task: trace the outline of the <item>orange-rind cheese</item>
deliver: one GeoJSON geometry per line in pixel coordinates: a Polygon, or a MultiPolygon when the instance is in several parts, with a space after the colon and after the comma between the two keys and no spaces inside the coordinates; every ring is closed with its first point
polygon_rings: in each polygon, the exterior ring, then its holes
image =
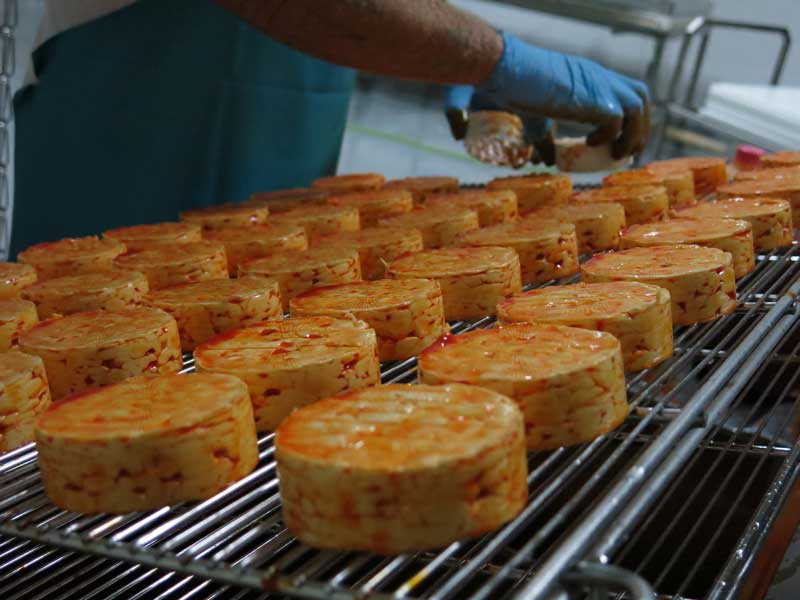
{"type": "Polygon", "coordinates": [[[257,325],[228,332],[209,341],[195,349],[195,365],[199,372],[223,373],[236,376],[247,384],[258,431],[273,430],[295,409],[345,391],[376,385],[380,383],[380,366],[375,332],[364,322],[350,319],[336,319],[329,317],[312,317],[263,322],[257,325]]]}
{"type": "Polygon", "coordinates": [[[720,186],[726,183],[728,179],[727,166],[724,159],[715,157],[684,157],[658,161],[646,165],[645,169],[659,173],[668,173],[689,170],[693,173],[695,194],[699,196],[712,193],[720,186]]]}
{"type": "Polygon", "coordinates": [[[444,176],[423,176],[419,177],[408,177],[389,181],[384,185],[384,189],[399,189],[411,192],[415,205],[426,203],[428,198],[433,195],[444,193],[457,192],[459,188],[459,182],[457,178],[444,176]]]}
{"type": "Polygon", "coordinates": [[[790,179],[738,181],[720,187],[717,191],[717,198],[778,198],[789,202],[792,208],[792,219],[795,226],[800,226],[800,177],[790,179]]]}
{"type": "Polygon", "coordinates": [[[4,262],[0,262],[0,299],[16,298],[20,297],[23,289],[37,281],[37,273],[35,268],[31,265],[22,263],[4,262]]]}
{"type": "Polygon", "coordinates": [[[33,284],[23,291],[23,298],[36,304],[38,314],[41,319],[46,319],[81,312],[97,310],[115,310],[142,305],[143,296],[149,291],[147,279],[144,274],[134,271],[114,270],[106,272],[70,276],[51,279],[33,284]]]}
{"type": "Polygon", "coordinates": [[[95,236],[89,236],[80,238],[68,238],[53,242],[46,242],[34,245],[21,252],[18,257],[19,262],[32,265],[36,269],[38,280],[64,276],[106,271],[113,269],[115,259],[126,251],[125,245],[113,239],[100,239],[95,236]]]}
{"type": "Polygon", "coordinates": [[[156,377],[135,377],[109,387],[89,390],[52,404],[39,419],[35,430],[39,467],[46,494],[53,504],[67,510],[85,513],[121,513],[150,510],[186,501],[207,499],[251,472],[258,462],[258,450],[251,406],[246,385],[235,377],[212,374],[193,374],[156,377]]]}
{"type": "Polygon", "coordinates": [[[674,211],[673,216],[679,218],[701,219],[718,218],[747,220],[752,226],[754,249],[768,251],[781,247],[792,245],[792,213],[791,206],[787,201],[777,198],[762,197],[748,198],[738,198],[734,197],[706,202],[674,211]]]}
{"type": "Polygon", "coordinates": [[[237,272],[239,265],[247,261],[266,256],[276,252],[287,250],[306,250],[308,246],[308,238],[304,227],[297,225],[274,225],[270,223],[244,227],[233,227],[222,230],[205,232],[204,236],[206,240],[220,243],[224,245],[230,274],[234,276],[237,272]]]}
{"type": "Polygon", "coordinates": [[[736,306],[736,292],[732,256],[718,249],[691,245],[642,247],[596,255],[581,266],[581,277],[584,282],[636,281],[666,288],[670,292],[673,322],[677,325],[686,325],[713,320],[733,312],[736,306]]]}
{"type": "Polygon", "coordinates": [[[800,151],[783,151],[762,157],[761,164],[763,168],[768,169],[794,166],[795,167],[800,166],[800,151]]]}
{"type": "Polygon", "coordinates": [[[494,314],[498,301],[521,292],[521,276],[519,259],[515,251],[509,248],[487,246],[434,249],[410,254],[399,258],[387,265],[387,277],[394,279],[431,279],[439,282],[443,294],[445,317],[449,320],[471,320],[494,314]]]}
{"type": "Polygon", "coordinates": [[[592,189],[576,193],[573,197],[574,201],[580,203],[617,203],[623,205],[627,225],[660,221],[668,219],[669,201],[665,186],[618,186],[592,189]]]}
{"type": "Polygon", "coordinates": [[[324,236],[315,240],[315,245],[321,247],[350,248],[355,249],[359,255],[363,280],[373,280],[383,278],[385,274],[385,264],[406,253],[420,251],[424,248],[422,235],[417,229],[407,228],[381,227],[324,236]]]}
{"type": "Polygon", "coordinates": [[[360,221],[358,209],[354,207],[326,205],[322,206],[315,206],[299,207],[270,217],[270,225],[300,226],[304,228],[309,239],[313,239],[318,236],[338,233],[356,231],[360,229],[360,221]]]}
{"type": "Polygon", "coordinates": [[[573,190],[572,180],[568,175],[558,174],[533,174],[535,175],[515,176],[498,178],[491,181],[486,185],[488,190],[511,190],[516,194],[519,214],[523,215],[533,210],[541,207],[562,204],[568,202],[573,190]]]}
{"type": "Polygon", "coordinates": [[[691,244],[716,248],[732,254],[734,273],[737,279],[745,276],[755,268],[755,263],[752,226],[745,220],[707,218],[705,219],[677,219],[656,223],[634,225],[623,231],[620,249],[681,244],[691,244]]]}
{"type": "Polygon", "coordinates": [[[379,356],[382,361],[403,360],[416,355],[442,335],[449,331],[445,318],[442,291],[438,282],[424,279],[406,280],[383,279],[328,287],[313,290],[291,301],[290,310],[292,317],[327,316],[340,318],[353,317],[365,321],[374,329],[378,337],[379,356]]]}
{"type": "Polygon", "coordinates": [[[301,188],[288,189],[265,192],[255,192],[246,203],[258,206],[267,206],[271,215],[273,215],[300,207],[315,205],[322,205],[326,204],[328,194],[325,190],[301,188]]]}
{"type": "Polygon", "coordinates": [[[16,350],[0,353],[0,452],[8,451],[33,441],[34,435],[34,426],[39,415],[50,405],[51,399],[47,378],[42,360],[37,356],[29,355],[16,350]]]}
{"type": "Polygon", "coordinates": [[[800,165],[795,166],[768,168],[753,170],[746,170],[737,172],[733,177],[733,181],[769,180],[800,179],[800,165]]]}
{"type": "Polygon", "coordinates": [[[479,223],[477,211],[472,209],[447,206],[420,206],[407,213],[379,219],[378,226],[414,228],[422,232],[424,247],[429,248],[438,248],[453,245],[458,235],[467,231],[478,229],[479,223]]]}
{"type": "Polygon", "coordinates": [[[354,207],[359,210],[361,228],[375,227],[381,218],[392,216],[411,211],[413,207],[413,198],[410,192],[405,190],[393,189],[386,190],[382,189],[371,191],[361,191],[338,194],[329,197],[328,203],[334,206],[345,207],[354,207]]]}
{"type": "Polygon", "coordinates": [[[325,400],[296,411],[278,429],[275,444],[278,475],[280,479],[283,513],[288,529],[303,542],[318,548],[368,551],[386,555],[437,549],[458,540],[490,532],[518,515],[527,500],[525,445],[522,415],[512,401],[490,390],[456,384],[443,386],[393,385],[361,390],[325,400]]]}
{"type": "Polygon", "coordinates": [[[8,350],[17,346],[21,334],[36,325],[39,321],[36,305],[29,301],[18,298],[12,298],[10,299],[0,300],[0,352],[8,350]]]}
{"type": "Polygon", "coordinates": [[[360,261],[358,252],[351,248],[317,247],[302,251],[292,251],[282,252],[239,264],[239,277],[267,277],[278,281],[284,311],[288,310],[290,300],[307,291],[319,287],[361,281],[360,261]]]}
{"type": "Polygon", "coordinates": [[[114,262],[119,269],[140,272],[147,277],[149,290],[156,290],[179,284],[212,279],[228,279],[228,269],[225,248],[221,243],[203,241],[174,245],[154,246],[147,249],[121,256],[114,262]]]}
{"type": "Polygon", "coordinates": [[[247,203],[239,203],[237,204],[226,204],[185,211],[180,213],[180,221],[199,224],[204,231],[220,230],[230,227],[239,227],[256,225],[267,222],[269,214],[268,206],[258,206],[247,203]]]}
{"type": "Polygon", "coordinates": [[[145,249],[154,245],[165,244],[177,244],[202,241],[202,229],[200,223],[184,222],[176,223],[166,222],[164,223],[148,224],[117,228],[105,231],[102,236],[107,239],[113,239],[125,244],[128,252],[132,252],[145,249]]]}
{"type": "Polygon", "coordinates": [[[619,245],[621,230],[626,226],[624,206],[617,203],[571,203],[562,205],[541,208],[526,214],[525,221],[548,220],[557,220],[569,222],[575,226],[579,254],[592,253],[605,250],[616,249],[619,245]]]}
{"type": "Polygon", "coordinates": [[[184,284],[156,291],[144,298],[146,305],[163,310],[173,316],[177,322],[183,351],[191,351],[201,344],[218,335],[231,330],[268,320],[283,318],[283,310],[277,281],[264,278],[240,278],[242,279],[213,280],[184,284]]]}
{"type": "Polygon", "coordinates": [[[638,371],[655,365],[670,357],[673,352],[673,338],[670,295],[665,288],[634,282],[619,282],[605,283],[583,283],[561,286],[550,286],[530,291],[503,301],[497,307],[498,320],[502,323],[544,323],[575,327],[611,333],[620,341],[625,369],[631,371],[638,371]]]}
{"type": "Polygon", "coordinates": [[[444,338],[423,352],[418,363],[420,382],[428,384],[467,383],[488,388],[512,398],[524,414],[527,446],[528,450],[543,450],[585,442],[613,430],[622,422],[629,413],[620,342],[610,333],[554,325],[528,323],[505,325],[494,329],[480,330],[444,338]]]}
{"type": "Polygon", "coordinates": [[[451,193],[446,193],[429,196],[426,200],[426,206],[447,206],[477,210],[480,226],[484,227],[515,220],[518,216],[518,209],[516,195],[512,190],[479,190],[463,190],[451,193]]]}
{"type": "Polygon", "coordinates": [[[626,186],[630,187],[649,186],[662,186],[666,189],[669,199],[669,208],[676,208],[695,204],[697,201],[694,189],[694,178],[690,169],[658,172],[644,168],[615,172],[603,178],[603,186],[612,187],[626,186]]]}
{"type": "Polygon", "coordinates": [[[312,182],[312,189],[320,189],[332,193],[356,191],[368,191],[380,189],[385,183],[385,178],[382,174],[376,173],[356,173],[352,174],[343,174],[318,178],[312,182]]]}
{"type": "Polygon", "coordinates": [[[58,399],[92,387],[108,385],[136,375],[159,375],[179,372],[183,365],[178,329],[175,320],[165,312],[154,308],[140,307],[113,311],[96,311],[79,313],[42,322],[22,334],[19,341],[20,350],[41,357],[45,365],[53,398],[58,399]]]}
{"type": "Polygon", "coordinates": [[[510,248],[516,251],[519,257],[523,284],[539,283],[568,276],[577,272],[579,263],[576,232],[573,224],[562,221],[530,219],[517,222],[506,223],[468,232],[459,237],[458,241],[461,246],[501,246],[510,248]]]}

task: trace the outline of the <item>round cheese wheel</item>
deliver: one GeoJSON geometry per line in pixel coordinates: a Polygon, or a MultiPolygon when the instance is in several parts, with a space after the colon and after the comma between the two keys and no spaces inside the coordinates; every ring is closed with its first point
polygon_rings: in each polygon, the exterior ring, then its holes
{"type": "Polygon", "coordinates": [[[516,251],[520,260],[522,284],[538,283],[566,277],[577,272],[579,263],[575,226],[570,223],[552,220],[531,220],[496,225],[468,232],[459,237],[459,243],[464,246],[501,246],[510,248],[516,251]]]}
{"type": "Polygon", "coordinates": [[[139,251],[160,244],[177,244],[202,241],[202,230],[200,224],[191,222],[171,223],[163,223],[139,225],[108,230],[103,233],[103,238],[116,240],[125,244],[128,252],[139,251]]]}
{"type": "Polygon", "coordinates": [[[734,182],[739,181],[785,179],[800,179],[800,165],[787,167],[768,168],[753,170],[739,171],[734,176],[734,182]]]}
{"type": "Polygon", "coordinates": [[[290,305],[292,317],[323,315],[341,318],[351,316],[362,320],[373,327],[378,337],[379,356],[382,361],[401,360],[414,356],[449,330],[445,320],[442,292],[438,282],[424,279],[408,280],[391,280],[386,279],[321,288],[311,291],[291,301],[290,305]]]}
{"type": "Polygon", "coordinates": [[[764,198],[768,197],[782,199],[790,203],[792,210],[792,219],[795,226],[800,225],[800,178],[792,179],[739,181],[722,186],[717,190],[717,198],[764,198]]]}
{"type": "Polygon", "coordinates": [[[31,265],[22,263],[4,262],[0,262],[0,299],[16,298],[20,296],[23,289],[37,281],[37,276],[36,269],[31,265]]]}
{"type": "Polygon", "coordinates": [[[93,387],[111,384],[136,375],[158,375],[178,372],[183,366],[177,323],[170,315],[158,309],[140,307],[120,310],[83,312],[42,322],[22,334],[19,341],[20,349],[24,352],[40,356],[44,362],[54,400],[93,387]]]}
{"type": "Polygon", "coordinates": [[[754,198],[729,198],[700,203],[694,206],[681,209],[674,211],[674,216],[680,218],[701,219],[718,218],[747,220],[751,224],[755,249],[769,251],[779,247],[792,245],[792,217],[791,206],[787,201],[776,198],[756,197],[754,198]]]}
{"type": "Polygon", "coordinates": [[[0,352],[6,351],[17,346],[20,335],[38,323],[39,319],[35,304],[29,301],[17,298],[9,298],[11,299],[0,300],[0,352]]]}
{"type": "Polygon", "coordinates": [[[247,261],[266,256],[278,251],[289,250],[306,250],[308,246],[308,240],[304,226],[297,225],[275,225],[271,223],[255,225],[248,227],[233,227],[222,230],[205,232],[204,236],[206,240],[217,242],[224,245],[227,258],[228,269],[232,276],[237,273],[239,265],[247,261]]]}
{"type": "Polygon", "coordinates": [[[437,248],[454,244],[458,234],[479,228],[478,213],[472,209],[447,206],[425,206],[415,208],[410,212],[380,219],[378,226],[402,227],[418,229],[422,234],[425,248],[437,248]]]}
{"type": "Polygon", "coordinates": [[[646,169],[635,169],[616,172],[603,178],[603,186],[610,187],[627,186],[631,187],[650,186],[663,186],[667,191],[670,207],[674,208],[692,205],[697,202],[694,189],[694,178],[690,169],[658,172],[646,169]]]}
{"type": "Polygon", "coordinates": [[[271,215],[294,209],[299,207],[315,205],[325,205],[329,193],[320,189],[294,188],[290,189],[253,193],[248,203],[257,206],[267,206],[271,215]]]}
{"type": "Polygon", "coordinates": [[[732,259],[731,255],[716,248],[710,248],[693,245],[675,245],[638,248],[596,255],[581,266],[581,277],[584,282],[637,281],[666,288],[671,295],[673,324],[685,325],[712,320],[733,312],[736,306],[736,293],[732,259]]]}
{"type": "Polygon", "coordinates": [[[181,221],[199,224],[204,231],[218,230],[233,227],[250,226],[266,222],[269,214],[269,209],[265,206],[259,206],[243,203],[213,206],[181,212],[180,217],[181,221]]]}
{"type": "Polygon", "coordinates": [[[88,513],[123,513],[149,510],[185,501],[209,498],[253,470],[258,461],[258,449],[251,408],[245,384],[234,377],[210,374],[135,377],[106,388],[89,390],[52,404],[39,420],[35,431],[41,477],[48,497],[56,505],[67,510],[88,513]]]}
{"type": "Polygon", "coordinates": [[[354,207],[326,205],[322,206],[313,206],[299,207],[270,217],[270,225],[300,226],[304,228],[309,240],[322,235],[356,231],[360,229],[360,222],[358,209],[354,207]]]}
{"type": "Polygon", "coordinates": [[[694,180],[694,190],[696,195],[703,195],[712,193],[720,186],[726,183],[728,177],[725,159],[713,157],[685,157],[658,161],[646,165],[647,169],[658,173],[691,170],[694,180]]]}
{"type": "Polygon", "coordinates": [[[8,451],[33,441],[34,435],[34,426],[39,415],[50,405],[51,399],[47,378],[42,360],[38,357],[13,350],[8,352],[0,353],[0,452],[8,451]]]}
{"type": "Polygon", "coordinates": [[[421,353],[418,366],[421,382],[429,384],[468,383],[495,390],[515,400],[524,415],[528,450],[544,450],[588,441],[617,427],[629,413],[620,342],[609,333],[545,324],[512,324],[489,330],[478,330],[445,338],[421,353]]]}
{"type": "Polygon", "coordinates": [[[324,248],[318,247],[303,251],[286,251],[239,264],[239,277],[268,277],[278,280],[284,311],[288,310],[290,300],[313,288],[357,281],[361,281],[361,272],[358,252],[350,248],[324,248]]]}
{"type": "Polygon", "coordinates": [[[783,151],[762,157],[761,162],[762,167],[767,169],[794,166],[800,166],[800,151],[783,151]]]}
{"type": "Polygon", "coordinates": [[[257,325],[232,331],[212,339],[195,350],[195,365],[199,372],[225,373],[236,376],[247,383],[258,430],[274,430],[295,409],[338,393],[380,383],[380,369],[375,332],[365,323],[361,321],[323,317],[315,317],[263,322],[257,325]]]}
{"type": "Polygon", "coordinates": [[[439,282],[443,294],[445,317],[449,320],[472,320],[495,314],[496,305],[500,300],[521,292],[521,276],[519,259],[515,251],[507,247],[477,247],[449,248],[422,251],[406,255],[387,265],[387,276],[394,279],[433,279],[439,282]]]}
{"type": "Polygon", "coordinates": [[[155,246],[141,251],[121,256],[114,262],[119,269],[141,272],[147,277],[150,290],[156,290],[183,283],[213,279],[226,279],[228,275],[227,260],[224,246],[218,242],[202,241],[175,245],[155,246]]]}
{"type": "Polygon", "coordinates": [[[530,291],[503,301],[497,306],[497,314],[501,323],[529,322],[570,326],[611,333],[621,342],[625,370],[636,371],[652,367],[673,355],[673,338],[670,295],[666,289],[636,282],[619,281],[607,283],[583,283],[561,286],[551,286],[530,291]]]}
{"type": "Polygon", "coordinates": [[[658,223],[634,225],[626,229],[622,234],[621,249],[637,247],[688,244],[718,248],[731,254],[733,261],[734,274],[737,279],[749,274],[755,267],[752,227],[747,220],[717,219],[674,219],[658,223]]]}
{"type": "Polygon", "coordinates": [[[478,212],[479,226],[484,227],[515,220],[518,215],[518,209],[516,195],[512,190],[463,190],[451,193],[435,194],[426,198],[426,206],[445,206],[472,209],[478,212]]]}
{"type": "Polygon", "coordinates": [[[94,310],[115,310],[142,305],[142,299],[149,289],[147,279],[141,272],[115,270],[106,272],[70,276],[46,280],[32,285],[24,290],[22,297],[36,304],[39,317],[43,319],[94,310]]]}
{"type": "Polygon", "coordinates": [[[315,241],[315,245],[322,247],[356,249],[359,255],[363,280],[373,280],[383,278],[385,274],[385,264],[406,253],[419,251],[423,249],[423,238],[418,229],[405,228],[381,227],[341,233],[322,237],[315,241]]]}
{"type": "Polygon", "coordinates": [[[386,190],[364,191],[339,194],[330,197],[327,202],[333,206],[348,207],[356,207],[359,211],[361,228],[375,227],[381,218],[411,211],[413,207],[413,199],[411,193],[405,190],[390,189],[386,190]]]}
{"type": "Polygon", "coordinates": [[[619,245],[620,233],[625,226],[625,212],[622,204],[612,203],[571,203],[557,206],[545,207],[533,211],[526,216],[526,221],[547,220],[556,220],[565,221],[574,225],[577,238],[578,250],[580,254],[592,253],[604,250],[616,249],[619,245]]]}
{"type": "Polygon", "coordinates": [[[566,203],[569,199],[573,191],[572,180],[568,175],[536,174],[538,175],[513,176],[494,179],[487,184],[488,190],[511,190],[516,194],[519,213],[524,214],[540,207],[566,203]]]}
{"type": "Polygon", "coordinates": [[[458,179],[454,177],[432,176],[425,176],[421,177],[410,177],[388,181],[385,185],[383,189],[399,189],[411,192],[415,205],[424,204],[431,195],[450,192],[457,192],[459,188],[459,183],[458,179]]]}
{"type": "Polygon", "coordinates": [[[527,497],[525,448],[522,416],[512,401],[490,390],[464,385],[431,386],[413,385],[392,385],[360,390],[325,400],[294,412],[278,429],[275,444],[284,518],[288,529],[302,541],[314,547],[342,550],[361,550],[391,555],[440,548],[465,537],[473,537],[489,532],[515,517],[524,507],[527,497]]]}
{"type": "Polygon", "coordinates": [[[382,187],[385,182],[385,178],[382,174],[376,173],[358,173],[354,174],[345,174],[318,178],[312,182],[312,188],[321,189],[331,193],[355,191],[376,190],[382,187]]]}
{"type": "Polygon", "coordinates": [[[283,315],[278,282],[264,278],[244,278],[233,280],[213,280],[184,284],[156,291],[144,298],[147,305],[163,310],[172,315],[177,322],[183,351],[189,351],[219,334],[270,319],[281,319],[283,315]]]}
{"type": "Polygon", "coordinates": [[[70,238],[52,242],[41,243],[30,247],[19,254],[18,258],[19,262],[32,265],[37,270],[37,276],[39,280],[64,276],[107,271],[111,270],[117,257],[126,251],[125,245],[115,240],[109,239],[99,239],[95,236],[78,238],[70,238]]]}
{"type": "Polygon", "coordinates": [[[580,203],[617,203],[623,206],[627,225],[660,221],[668,218],[669,201],[666,190],[663,186],[619,186],[585,190],[574,195],[573,200],[580,203]]]}

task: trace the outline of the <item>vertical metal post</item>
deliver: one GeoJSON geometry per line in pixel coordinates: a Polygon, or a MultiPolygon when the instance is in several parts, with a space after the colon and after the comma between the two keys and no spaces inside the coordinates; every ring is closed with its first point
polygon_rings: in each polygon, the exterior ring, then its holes
{"type": "Polygon", "coordinates": [[[11,87],[11,81],[14,74],[16,58],[15,53],[15,40],[14,35],[18,20],[18,9],[17,0],[3,0],[2,26],[0,24],[0,258],[5,261],[8,257],[11,222],[10,215],[12,208],[12,203],[8,169],[11,161],[10,126],[13,115],[13,95],[11,87]]]}

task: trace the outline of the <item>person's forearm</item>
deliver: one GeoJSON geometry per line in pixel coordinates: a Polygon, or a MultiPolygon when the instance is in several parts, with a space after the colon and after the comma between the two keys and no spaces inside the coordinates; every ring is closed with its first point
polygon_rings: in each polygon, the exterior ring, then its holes
{"type": "Polygon", "coordinates": [[[478,84],[486,80],[501,56],[503,45],[501,36],[487,23],[450,5],[444,0],[216,0],[219,4],[283,43],[330,62],[392,77],[444,83],[478,84]]]}

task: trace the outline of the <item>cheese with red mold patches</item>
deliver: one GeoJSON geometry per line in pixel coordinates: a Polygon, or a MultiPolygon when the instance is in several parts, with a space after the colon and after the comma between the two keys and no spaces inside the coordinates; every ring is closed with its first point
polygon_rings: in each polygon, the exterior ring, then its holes
{"type": "Polygon", "coordinates": [[[322,248],[318,247],[303,251],[287,251],[239,264],[239,277],[266,277],[278,280],[284,311],[288,310],[290,300],[311,289],[324,286],[361,281],[361,272],[358,252],[350,248],[322,248]]]}
{"type": "Polygon", "coordinates": [[[448,206],[426,206],[415,208],[407,213],[383,218],[378,221],[378,226],[416,228],[422,233],[425,248],[437,248],[454,245],[458,235],[467,231],[478,229],[479,225],[478,215],[476,211],[471,209],[448,206]]]}
{"type": "Polygon", "coordinates": [[[459,236],[458,243],[462,246],[499,246],[511,248],[517,252],[520,261],[522,284],[538,283],[570,276],[578,271],[578,249],[575,225],[563,221],[526,219],[518,222],[505,223],[468,232],[459,236]]]}
{"type": "Polygon", "coordinates": [[[374,329],[378,337],[379,356],[382,361],[403,360],[414,356],[441,336],[449,331],[445,318],[442,291],[438,282],[424,279],[390,280],[380,280],[327,287],[311,291],[291,301],[290,305],[292,317],[301,317],[323,315],[341,318],[351,316],[366,322],[374,329]]]}
{"type": "Polygon", "coordinates": [[[795,166],[768,168],[754,170],[740,171],[735,174],[733,180],[735,182],[742,181],[767,180],[800,179],[800,165],[795,166]]]}
{"type": "Polygon", "coordinates": [[[38,315],[35,304],[29,301],[17,298],[0,300],[0,351],[6,351],[17,346],[21,334],[33,327],[39,322],[38,315]]]}
{"type": "Polygon", "coordinates": [[[574,224],[577,238],[578,250],[580,254],[592,253],[605,250],[616,249],[619,245],[621,231],[625,226],[625,211],[621,204],[615,203],[572,203],[563,205],[540,208],[525,215],[525,221],[548,220],[560,220],[574,224]]]}
{"type": "Polygon", "coordinates": [[[0,353],[0,452],[8,451],[33,441],[34,425],[39,415],[50,405],[51,399],[47,378],[42,360],[38,357],[11,350],[13,351],[0,353]]]}
{"type": "Polygon", "coordinates": [[[385,274],[385,264],[406,253],[420,251],[424,248],[422,235],[417,229],[409,228],[380,227],[351,232],[345,232],[321,237],[314,241],[315,246],[325,247],[348,248],[356,250],[359,255],[363,280],[374,280],[383,278],[385,274]]]}
{"type": "Polygon", "coordinates": [[[800,166],[800,151],[783,151],[762,157],[761,162],[762,167],[766,169],[794,166],[800,166]]]}
{"type": "Polygon", "coordinates": [[[111,270],[117,257],[126,251],[125,245],[115,240],[109,239],[100,239],[95,236],[88,236],[80,238],[68,238],[53,242],[46,242],[34,245],[21,252],[18,257],[19,262],[32,265],[36,269],[38,280],[64,276],[106,271],[111,270]]]}
{"type": "Polygon", "coordinates": [[[265,322],[223,334],[198,347],[195,351],[195,365],[199,372],[224,373],[237,376],[247,384],[258,430],[274,430],[293,410],[335,394],[380,383],[380,365],[377,353],[377,339],[374,331],[362,321],[324,317],[314,317],[265,322]]]}
{"type": "Polygon", "coordinates": [[[354,174],[343,174],[318,178],[312,182],[312,188],[317,189],[321,189],[331,193],[355,191],[368,191],[381,189],[385,182],[385,178],[382,174],[376,173],[356,173],[354,174]]]}
{"type": "Polygon", "coordinates": [[[658,172],[644,168],[639,169],[620,171],[609,175],[603,178],[603,185],[607,187],[614,187],[625,186],[629,187],[652,186],[662,186],[666,189],[669,199],[669,208],[675,208],[694,205],[697,201],[694,189],[694,180],[692,172],[688,168],[684,170],[666,171],[658,172]]]}
{"type": "Polygon", "coordinates": [[[574,201],[580,203],[617,203],[623,205],[627,225],[662,221],[668,218],[669,201],[666,190],[663,186],[619,186],[593,189],[576,193],[573,197],[574,201]]]}
{"type": "Polygon", "coordinates": [[[329,194],[323,190],[300,188],[287,189],[265,192],[257,192],[253,194],[246,204],[258,206],[267,206],[271,215],[287,211],[301,206],[324,205],[329,194]]]}
{"type": "Polygon", "coordinates": [[[423,176],[421,177],[410,177],[388,181],[385,185],[383,189],[398,189],[405,190],[411,193],[415,205],[425,204],[430,196],[437,194],[452,192],[457,192],[459,188],[459,183],[458,179],[454,177],[438,176],[423,176]]]}
{"type": "Polygon", "coordinates": [[[323,235],[356,231],[360,229],[360,221],[358,209],[354,207],[326,205],[322,206],[307,206],[299,207],[281,213],[270,218],[270,224],[277,225],[299,226],[304,228],[309,239],[323,235]]]}
{"type": "Polygon", "coordinates": [[[279,251],[304,250],[308,249],[308,238],[304,227],[297,225],[284,225],[261,224],[248,227],[233,227],[218,231],[205,232],[204,239],[224,245],[227,258],[228,269],[232,277],[237,272],[239,265],[250,260],[267,256],[279,251]]]}
{"type": "Polygon", "coordinates": [[[135,377],[109,387],[90,390],[55,403],[40,417],[35,431],[40,471],[46,494],[53,504],[67,510],[85,513],[121,513],[150,510],[184,501],[207,499],[251,472],[258,462],[258,450],[251,405],[246,385],[235,377],[212,374],[193,374],[156,377],[135,377]]]}
{"type": "Polygon", "coordinates": [[[717,191],[717,198],[778,198],[789,202],[792,208],[792,220],[796,227],[800,222],[800,177],[790,179],[739,181],[720,187],[717,191]]]}
{"type": "Polygon", "coordinates": [[[403,190],[382,190],[352,192],[333,195],[328,199],[328,203],[334,206],[347,207],[356,207],[359,211],[361,227],[366,228],[377,226],[379,219],[408,212],[413,209],[413,198],[410,192],[403,190]]]}
{"type": "Polygon", "coordinates": [[[185,283],[215,279],[228,279],[228,269],[225,248],[221,243],[202,241],[174,245],[156,246],[137,252],[121,256],[114,262],[119,269],[142,272],[147,278],[150,291],[185,283]]]}
{"type": "Polygon", "coordinates": [[[479,536],[506,524],[522,510],[527,499],[525,444],[522,415],[512,401],[488,389],[455,384],[440,386],[410,385],[386,385],[330,398],[294,412],[279,428],[275,441],[277,468],[280,480],[284,516],[288,529],[305,543],[318,548],[368,551],[386,555],[437,549],[461,539],[479,536]]]}
{"type": "Polygon", "coordinates": [[[113,239],[125,244],[128,252],[142,250],[160,244],[177,244],[202,241],[202,230],[199,223],[183,222],[179,223],[165,222],[166,223],[148,224],[117,228],[105,231],[102,236],[106,239],[113,239]]]}
{"type": "Polygon", "coordinates": [[[418,366],[421,384],[466,383],[488,388],[512,398],[521,409],[525,419],[527,446],[528,450],[543,450],[585,442],[616,428],[629,413],[620,342],[609,333],[545,324],[512,324],[489,330],[478,330],[445,338],[420,354],[418,366]]]}
{"type": "Polygon", "coordinates": [[[426,197],[426,206],[447,206],[477,210],[480,228],[515,220],[518,216],[518,208],[516,194],[510,190],[500,190],[477,189],[473,190],[462,190],[449,193],[441,193],[426,197]]]}
{"type": "Polygon", "coordinates": [[[521,276],[519,258],[513,249],[501,247],[466,247],[435,249],[409,254],[395,260],[387,266],[387,277],[394,279],[431,279],[439,282],[443,294],[445,317],[449,320],[472,320],[495,314],[496,306],[500,300],[521,292],[521,276]]]}
{"type": "Polygon", "coordinates": [[[755,268],[755,262],[752,227],[748,221],[744,220],[705,218],[707,219],[673,219],[663,222],[630,226],[624,231],[621,240],[621,248],[643,247],[682,244],[690,244],[716,248],[732,254],[734,273],[737,279],[745,276],[755,268]]]}
{"type": "Polygon", "coordinates": [[[671,295],[673,323],[678,326],[713,320],[730,313],[736,309],[736,292],[732,256],[718,249],[691,245],[672,245],[634,248],[622,251],[596,255],[581,266],[581,277],[584,282],[636,281],[666,288],[671,295]]]}
{"type": "Polygon", "coordinates": [[[36,269],[31,265],[22,263],[4,262],[0,262],[0,299],[19,298],[23,289],[37,281],[37,276],[36,269]]]}
{"type": "Polygon", "coordinates": [[[727,166],[724,159],[715,157],[685,157],[652,162],[644,167],[657,173],[668,173],[688,170],[692,172],[694,180],[694,190],[696,195],[704,195],[712,193],[720,186],[725,184],[728,179],[727,166]]]}
{"type": "Polygon", "coordinates": [[[769,251],[780,247],[792,245],[792,214],[791,205],[786,201],[778,198],[756,197],[754,198],[729,198],[700,203],[692,207],[675,210],[672,215],[679,218],[699,219],[718,218],[747,220],[751,224],[755,249],[769,251]]]}
{"type": "Polygon", "coordinates": [[[154,308],[141,307],[112,311],[83,312],[42,322],[22,334],[19,341],[20,350],[41,357],[45,365],[53,398],[58,399],[93,387],[111,384],[136,375],[160,375],[178,372],[182,367],[182,357],[177,323],[168,313],[154,308]]]}
{"type": "Polygon", "coordinates": [[[50,279],[28,286],[23,292],[23,298],[35,303],[40,319],[46,319],[81,312],[97,310],[115,310],[142,305],[143,298],[149,289],[147,278],[141,272],[131,271],[116,270],[105,272],[70,276],[50,279]]]}
{"type": "Polygon", "coordinates": [[[200,224],[204,231],[220,230],[230,227],[250,226],[267,222],[270,210],[265,206],[255,206],[251,204],[241,203],[237,204],[227,204],[180,212],[181,221],[200,224]]]}
{"type": "Polygon", "coordinates": [[[625,370],[637,371],[654,366],[673,355],[673,338],[670,293],[664,288],[633,282],[620,281],[607,283],[584,283],[562,286],[551,286],[530,291],[501,302],[497,308],[498,320],[504,324],[521,322],[554,324],[608,332],[615,336],[621,343],[625,370]]]}
{"type": "Polygon", "coordinates": [[[199,345],[224,332],[264,321],[283,318],[283,310],[277,281],[264,278],[243,278],[234,280],[214,280],[180,285],[153,292],[145,298],[145,304],[161,309],[172,315],[177,322],[183,351],[192,351],[199,345]]]}
{"type": "Polygon", "coordinates": [[[535,175],[514,176],[498,178],[491,181],[486,185],[488,190],[511,190],[516,194],[519,213],[523,215],[538,208],[566,203],[572,194],[573,188],[571,179],[568,175],[554,174],[533,174],[535,175]]]}

